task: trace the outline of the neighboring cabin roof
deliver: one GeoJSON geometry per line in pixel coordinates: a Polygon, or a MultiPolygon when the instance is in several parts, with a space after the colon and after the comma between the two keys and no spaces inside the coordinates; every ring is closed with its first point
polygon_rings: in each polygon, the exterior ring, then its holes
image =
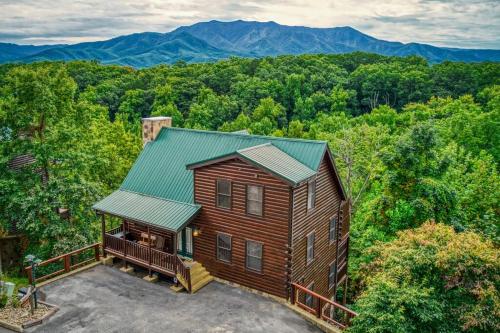
{"type": "Polygon", "coordinates": [[[178,232],[184,228],[197,214],[201,206],[154,197],[132,192],[121,190],[117,190],[93,206],[94,210],[142,223],[159,227],[174,232],[178,232]]]}
{"type": "Polygon", "coordinates": [[[295,186],[304,181],[316,175],[316,172],[270,143],[267,143],[247,148],[240,149],[232,153],[222,156],[212,158],[208,160],[201,161],[193,164],[187,165],[187,169],[194,169],[236,157],[240,157],[280,178],[284,179],[289,185],[295,186]]]}
{"type": "MultiPolygon", "coordinates": [[[[327,142],[319,141],[272,137],[232,133],[173,128],[163,128],[154,141],[147,143],[122,184],[120,190],[130,191],[156,197],[189,203],[193,203],[193,192],[194,188],[192,170],[186,169],[186,165],[233,153],[238,150],[264,144],[270,143],[277,148],[313,171],[317,171],[327,149],[327,142]]],[[[339,180],[340,190],[342,191],[339,180]]]]}

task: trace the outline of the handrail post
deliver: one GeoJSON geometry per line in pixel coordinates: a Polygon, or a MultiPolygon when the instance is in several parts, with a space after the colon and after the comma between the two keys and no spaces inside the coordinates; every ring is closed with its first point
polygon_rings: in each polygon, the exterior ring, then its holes
{"type": "Polygon", "coordinates": [[[29,284],[32,285],[33,285],[34,280],[33,282],[32,267],[30,266],[26,268],[26,271],[28,275],[29,284]]]}
{"type": "Polygon", "coordinates": [[[69,272],[70,270],[70,257],[71,259],[70,255],[65,255],[64,258],[64,268],[65,272],[69,272]]]}
{"type": "Polygon", "coordinates": [[[296,300],[296,296],[295,289],[296,289],[294,283],[292,283],[291,286],[291,303],[292,305],[295,304],[296,300]]]}
{"type": "Polygon", "coordinates": [[[97,243],[94,248],[95,254],[94,252],[95,256],[95,260],[98,262],[100,259],[100,253],[99,251],[100,247],[98,243],[97,243]]]}
{"type": "Polygon", "coordinates": [[[106,254],[105,249],[106,245],[105,238],[106,233],[105,232],[105,216],[103,213],[101,217],[102,231],[102,241],[103,257],[106,258],[106,254]]]}
{"type": "Polygon", "coordinates": [[[187,280],[188,284],[189,291],[190,293],[192,289],[191,280],[190,267],[186,267],[186,275],[188,282],[187,280]]]}
{"type": "Polygon", "coordinates": [[[322,313],[321,304],[321,298],[318,297],[317,299],[316,310],[316,316],[319,318],[321,318],[322,314],[321,311],[322,313]]]}

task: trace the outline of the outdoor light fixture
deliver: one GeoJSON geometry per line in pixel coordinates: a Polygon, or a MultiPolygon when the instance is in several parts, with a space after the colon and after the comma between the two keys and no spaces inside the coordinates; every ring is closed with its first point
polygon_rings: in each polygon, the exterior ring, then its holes
{"type": "Polygon", "coordinates": [[[199,227],[195,227],[193,230],[193,236],[195,237],[199,237],[197,236],[201,235],[201,229],[199,227]]]}

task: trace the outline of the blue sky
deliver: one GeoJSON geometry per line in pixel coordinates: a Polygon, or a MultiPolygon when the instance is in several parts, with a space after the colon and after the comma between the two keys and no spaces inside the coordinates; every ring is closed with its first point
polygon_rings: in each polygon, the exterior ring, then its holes
{"type": "Polygon", "coordinates": [[[114,0],[65,1],[61,0],[0,0],[0,41],[24,44],[42,44],[73,43],[106,39],[120,35],[146,31],[168,32],[179,26],[215,19],[226,21],[239,19],[263,21],[275,21],[281,24],[320,27],[351,26],[377,38],[394,41],[426,43],[441,46],[472,48],[491,48],[500,49],[500,0],[393,0],[377,1],[355,0],[255,0],[251,1],[201,0],[144,0],[140,1],[114,0]]]}

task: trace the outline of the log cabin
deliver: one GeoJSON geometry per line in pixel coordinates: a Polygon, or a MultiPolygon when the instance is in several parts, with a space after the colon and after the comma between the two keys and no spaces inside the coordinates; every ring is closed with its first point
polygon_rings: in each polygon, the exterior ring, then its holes
{"type": "MultiPolygon", "coordinates": [[[[215,277],[283,298],[291,298],[294,283],[326,298],[335,300],[338,287],[347,283],[347,270],[349,243],[349,205],[331,153],[326,142],[320,141],[250,135],[244,132],[231,133],[174,128],[170,117],[143,118],[143,134],[144,148],[119,189],[95,204],[93,208],[102,218],[102,238],[104,253],[123,260],[127,264],[139,265],[154,273],[170,276],[190,292],[196,292],[215,277]],[[105,216],[113,217],[121,224],[116,228],[108,228],[105,216]]],[[[309,308],[314,308],[312,296],[306,293],[301,302],[309,308]]]]}

